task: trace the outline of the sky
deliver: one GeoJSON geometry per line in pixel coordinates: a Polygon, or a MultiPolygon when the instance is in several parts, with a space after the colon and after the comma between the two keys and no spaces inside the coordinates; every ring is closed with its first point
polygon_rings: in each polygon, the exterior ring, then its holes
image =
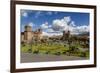
{"type": "Polygon", "coordinates": [[[29,25],[32,26],[33,30],[34,31],[40,28],[41,28],[44,34],[58,35],[62,34],[62,31],[66,31],[70,30],[71,34],[77,34],[85,32],[89,32],[89,24],[90,26],[89,21],[90,17],[89,19],[89,13],[85,13],[73,12],[68,12],[52,11],[47,11],[31,10],[23,10],[23,8],[20,12],[21,16],[21,21],[20,19],[21,23],[21,32],[25,31],[24,30],[25,25],[29,25]]]}

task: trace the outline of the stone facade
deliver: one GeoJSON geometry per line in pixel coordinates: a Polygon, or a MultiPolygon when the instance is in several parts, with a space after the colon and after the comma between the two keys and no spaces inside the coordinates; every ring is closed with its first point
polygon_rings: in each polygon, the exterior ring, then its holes
{"type": "Polygon", "coordinates": [[[28,25],[25,26],[25,31],[23,32],[21,32],[21,42],[29,43],[33,41],[38,41],[42,39],[42,32],[39,28],[37,31],[32,31],[32,26],[28,25]]]}
{"type": "Polygon", "coordinates": [[[64,40],[68,40],[70,36],[70,31],[63,31],[63,34],[62,39],[64,40]]]}

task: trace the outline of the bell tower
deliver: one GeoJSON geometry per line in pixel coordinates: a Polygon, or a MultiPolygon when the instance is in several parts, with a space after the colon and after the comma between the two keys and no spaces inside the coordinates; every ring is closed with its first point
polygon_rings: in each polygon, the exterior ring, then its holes
{"type": "Polygon", "coordinates": [[[28,25],[26,25],[25,28],[25,32],[31,32],[32,30],[32,26],[28,25]]]}
{"type": "Polygon", "coordinates": [[[24,38],[26,41],[28,43],[32,41],[33,34],[32,30],[32,26],[28,25],[25,26],[24,38]]]}

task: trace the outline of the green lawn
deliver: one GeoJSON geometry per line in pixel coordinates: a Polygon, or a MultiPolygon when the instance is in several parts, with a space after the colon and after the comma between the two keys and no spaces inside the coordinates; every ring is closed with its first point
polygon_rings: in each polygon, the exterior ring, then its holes
{"type": "Polygon", "coordinates": [[[89,58],[89,51],[84,52],[80,50],[80,49],[81,46],[77,44],[72,46],[71,44],[70,46],[57,43],[48,44],[44,43],[37,43],[39,44],[34,44],[28,45],[30,44],[23,44],[25,45],[21,44],[21,52],[25,52],[23,53],[27,52],[26,53],[30,52],[28,53],[39,54],[48,54],[61,55],[72,55],[81,57],[85,57],[89,58]],[[74,48],[79,48],[78,50],[74,48]]]}

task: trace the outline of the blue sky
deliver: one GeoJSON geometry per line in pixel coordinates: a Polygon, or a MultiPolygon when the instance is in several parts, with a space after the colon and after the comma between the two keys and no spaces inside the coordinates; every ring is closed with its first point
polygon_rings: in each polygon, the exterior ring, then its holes
{"type": "Polygon", "coordinates": [[[89,13],[85,13],[73,12],[66,12],[50,11],[46,11],[30,10],[22,10],[20,11],[21,15],[21,32],[24,31],[24,26],[30,24],[28,25],[32,25],[33,31],[34,31],[39,28],[40,28],[45,32],[53,31],[52,32],[52,33],[57,32],[55,33],[60,32],[64,30],[67,30],[68,28],[71,29],[72,33],[73,31],[77,31],[73,33],[79,33],[81,28],[82,30],[83,28],[84,33],[85,32],[87,31],[84,31],[85,30],[89,30],[89,18],[90,20],[89,15],[89,13]]]}

